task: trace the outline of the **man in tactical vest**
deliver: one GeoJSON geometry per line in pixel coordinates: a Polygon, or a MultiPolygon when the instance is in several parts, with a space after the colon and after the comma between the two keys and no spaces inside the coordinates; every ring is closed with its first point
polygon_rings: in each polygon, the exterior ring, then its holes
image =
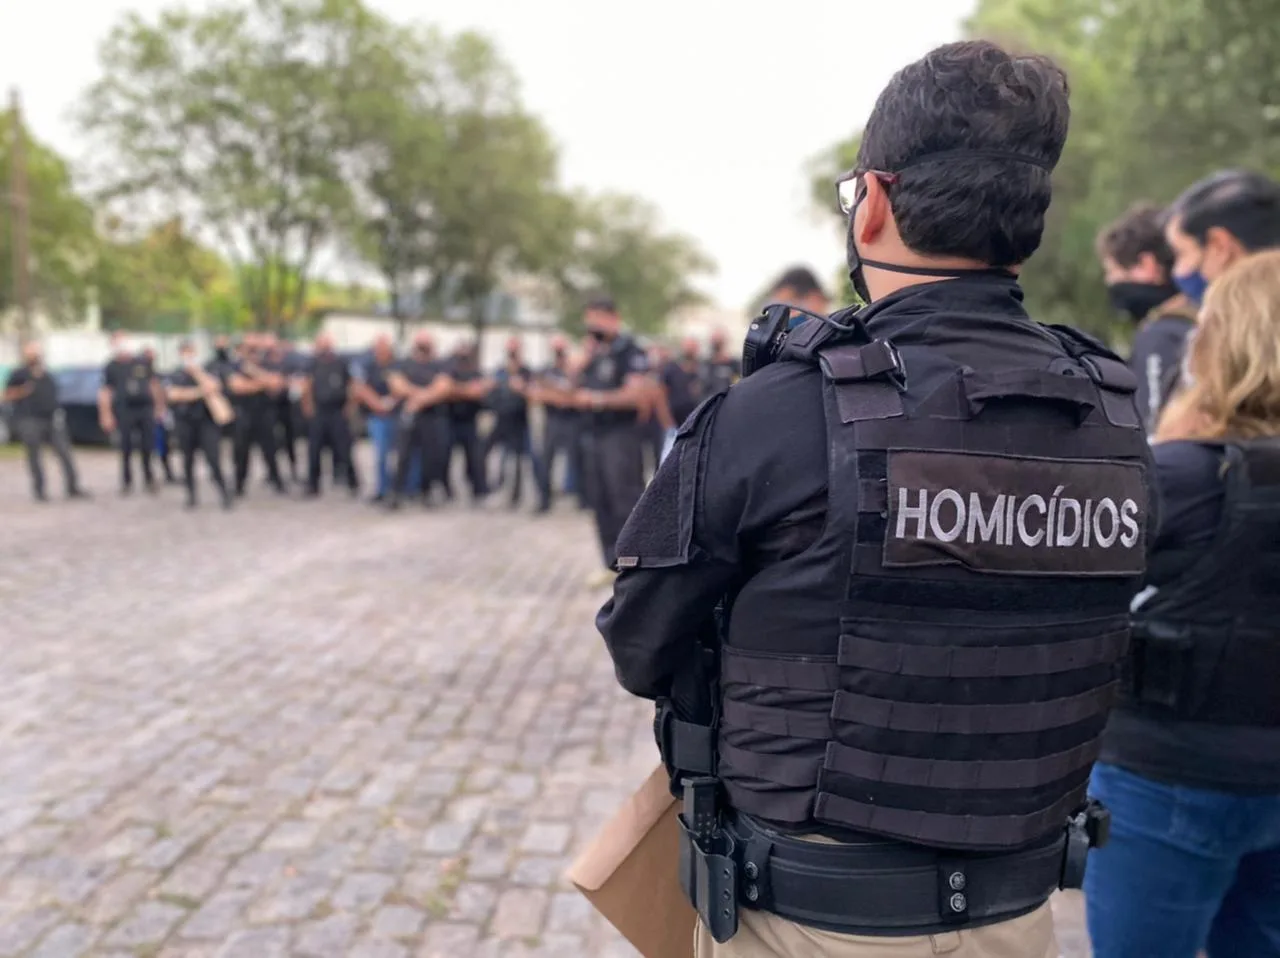
{"type": "Polygon", "coordinates": [[[133,480],[131,461],[134,449],[139,453],[146,490],[154,494],[157,490],[152,470],[152,457],[155,423],[158,409],[163,414],[164,400],[152,363],[141,354],[133,351],[121,332],[112,333],[112,357],[104,368],[102,385],[99,391],[99,423],[105,433],[110,434],[118,430],[121,456],[121,493],[126,496],[132,492],[133,480]]]}
{"type": "Polygon", "coordinates": [[[1014,56],[985,41],[942,46],[894,76],[865,127],[857,167],[838,182],[853,283],[869,306],[821,317],[782,304],[753,325],[782,333],[744,356],[744,380],[712,396],[691,417],[618,538],[616,590],[597,618],[624,688],[660,703],[655,731],[675,791],[683,797],[680,879],[699,914],[698,956],[1057,956],[1048,898],[1058,887],[1079,887],[1088,847],[1105,839],[1106,812],[1087,803],[1086,787],[1128,640],[1128,604],[1145,569],[1151,515],[1148,448],[1134,401],[1135,378],[1118,356],[1072,328],[1038,326],[1024,310],[1016,272],[1038,247],[1069,117],[1066,77],[1045,57],[1014,56]]]}

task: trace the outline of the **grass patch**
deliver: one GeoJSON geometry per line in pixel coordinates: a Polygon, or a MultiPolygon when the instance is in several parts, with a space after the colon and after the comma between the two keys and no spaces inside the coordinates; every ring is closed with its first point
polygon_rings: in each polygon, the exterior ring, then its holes
{"type": "Polygon", "coordinates": [[[177,906],[187,910],[194,910],[200,907],[202,903],[199,899],[190,896],[179,894],[165,893],[161,893],[156,896],[159,901],[177,906]]]}

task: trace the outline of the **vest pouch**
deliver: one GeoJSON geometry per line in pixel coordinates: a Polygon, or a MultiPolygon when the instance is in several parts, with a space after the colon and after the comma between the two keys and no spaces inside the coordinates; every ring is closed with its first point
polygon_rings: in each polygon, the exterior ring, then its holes
{"type": "Polygon", "coordinates": [[[1130,685],[1133,698],[1142,704],[1161,707],[1176,711],[1185,711],[1189,705],[1187,684],[1191,673],[1195,644],[1190,628],[1163,622],[1140,622],[1135,624],[1131,638],[1130,685]]]}
{"type": "Polygon", "coordinates": [[[962,386],[970,417],[979,415],[988,402],[995,400],[1019,400],[1053,404],[1075,415],[1077,423],[1083,422],[1098,405],[1097,389],[1088,378],[1075,374],[1068,368],[1059,374],[1038,369],[1016,369],[993,374],[981,374],[967,370],[962,377],[962,386]]]}

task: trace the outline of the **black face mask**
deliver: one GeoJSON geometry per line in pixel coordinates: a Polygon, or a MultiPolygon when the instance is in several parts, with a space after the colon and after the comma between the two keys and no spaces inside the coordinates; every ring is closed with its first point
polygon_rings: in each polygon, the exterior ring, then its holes
{"type": "Polygon", "coordinates": [[[1107,290],[1110,303],[1115,310],[1128,314],[1134,321],[1140,321],[1156,307],[1178,294],[1178,288],[1172,283],[1155,284],[1126,281],[1108,284],[1107,290]]]}
{"type": "Polygon", "coordinates": [[[614,337],[602,329],[597,328],[590,328],[588,333],[593,339],[600,343],[610,343],[614,337]]]}
{"type": "Polygon", "coordinates": [[[227,347],[218,347],[215,351],[216,358],[220,361],[227,361],[229,354],[227,347]]]}

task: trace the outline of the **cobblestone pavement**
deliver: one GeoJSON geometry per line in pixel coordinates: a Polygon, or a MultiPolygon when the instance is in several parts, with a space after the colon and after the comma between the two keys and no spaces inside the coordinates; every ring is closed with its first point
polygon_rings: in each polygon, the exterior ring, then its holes
{"type": "MultiPolygon", "coordinates": [[[[228,516],[212,505],[186,514],[177,489],[121,501],[114,494],[114,458],[81,453],[80,462],[96,501],[32,506],[20,460],[0,460],[0,958],[176,958],[556,956],[634,956],[561,878],[567,863],[654,763],[647,708],[619,691],[591,618],[603,595],[583,587],[597,560],[587,521],[566,507],[541,521],[500,507],[408,510],[392,518],[338,494],[317,503],[277,500],[263,489],[228,516]]],[[[1066,955],[1083,956],[1078,918],[1068,915],[1060,930],[1066,955]]]]}

